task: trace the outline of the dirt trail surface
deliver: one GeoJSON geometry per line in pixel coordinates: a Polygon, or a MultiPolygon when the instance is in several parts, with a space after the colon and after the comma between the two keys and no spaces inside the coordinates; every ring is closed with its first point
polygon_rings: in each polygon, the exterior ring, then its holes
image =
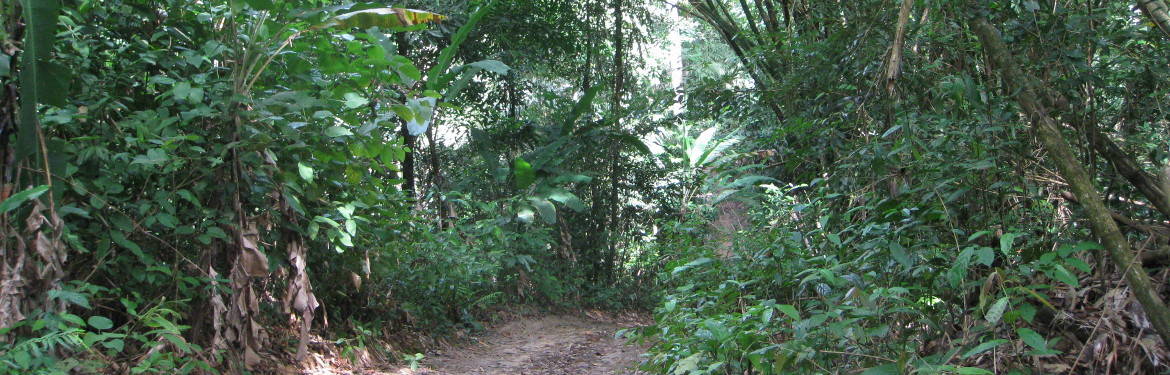
{"type": "Polygon", "coordinates": [[[613,336],[617,330],[635,325],[628,321],[617,321],[596,316],[568,316],[562,315],[518,320],[492,329],[475,343],[432,353],[422,362],[423,366],[416,371],[404,370],[400,374],[429,375],[607,375],[613,374],[628,375],[642,374],[634,369],[641,360],[640,355],[644,349],[613,336]]]}

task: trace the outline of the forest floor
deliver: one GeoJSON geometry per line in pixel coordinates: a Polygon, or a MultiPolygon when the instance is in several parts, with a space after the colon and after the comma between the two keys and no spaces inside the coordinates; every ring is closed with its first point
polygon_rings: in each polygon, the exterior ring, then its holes
{"type": "Polygon", "coordinates": [[[521,318],[490,329],[470,343],[434,351],[425,357],[417,371],[404,368],[389,373],[399,375],[504,375],[630,375],[641,374],[634,369],[641,361],[640,355],[645,349],[614,336],[617,330],[642,325],[638,317],[619,318],[598,313],[582,315],[561,315],[521,318]]]}

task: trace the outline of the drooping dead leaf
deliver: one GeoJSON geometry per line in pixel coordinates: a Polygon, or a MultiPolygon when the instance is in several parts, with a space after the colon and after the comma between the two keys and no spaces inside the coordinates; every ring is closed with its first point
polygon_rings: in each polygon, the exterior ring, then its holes
{"type": "MultiPolygon", "coordinates": [[[[25,282],[19,271],[24,268],[25,258],[23,252],[17,249],[0,249],[0,258],[5,262],[0,265],[0,327],[9,327],[25,318],[21,311],[22,302],[25,300],[24,291],[25,282]],[[7,252],[11,250],[16,253],[13,257],[15,261],[11,264],[8,263],[10,259],[7,252]]],[[[7,342],[5,336],[0,336],[0,343],[7,342]]]]}
{"type": "Polygon", "coordinates": [[[361,288],[362,282],[362,278],[358,274],[351,272],[350,275],[351,281],[353,284],[355,288],[355,290],[360,290],[361,288]]]}
{"type": "Polygon", "coordinates": [[[39,200],[34,200],[34,205],[32,210],[26,220],[26,230],[30,233],[34,233],[38,231],[43,224],[47,222],[45,218],[41,212],[46,208],[41,204],[39,200]]]}
{"type": "Polygon", "coordinates": [[[253,277],[268,275],[268,266],[266,257],[259,250],[256,244],[259,238],[256,221],[251,219],[239,232],[236,247],[238,252],[229,277],[232,292],[228,309],[224,323],[227,327],[224,337],[237,353],[241,353],[244,361],[245,369],[255,370],[264,361],[258,352],[268,342],[266,331],[256,320],[260,313],[259,304],[260,297],[253,288],[253,277]]]}
{"type": "MultiPolygon", "coordinates": [[[[25,219],[23,233],[17,225],[0,228],[2,238],[0,244],[0,328],[10,327],[23,319],[34,309],[44,312],[58,312],[65,308],[65,302],[61,300],[52,301],[49,297],[49,292],[60,288],[64,272],[64,263],[67,258],[67,251],[61,238],[63,223],[52,207],[46,207],[41,200],[33,200],[33,206],[29,214],[25,219]]],[[[0,342],[5,342],[5,337],[0,337],[0,342]]]]}
{"type": "Polygon", "coordinates": [[[294,311],[300,314],[300,335],[296,359],[299,361],[304,359],[307,352],[308,337],[315,310],[320,305],[313,293],[306,269],[306,249],[302,242],[298,239],[290,242],[288,246],[288,257],[289,263],[292,267],[291,277],[285,297],[284,304],[286,311],[294,311]]]}
{"type": "Polygon", "coordinates": [[[256,244],[259,237],[258,231],[255,223],[251,223],[246,230],[242,232],[239,240],[241,247],[241,261],[247,275],[254,277],[260,277],[267,276],[269,272],[269,263],[266,255],[261,252],[256,244]]]}
{"type": "Polygon", "coordinates": [[[369,256],[369,252],[368,250],[364,252],[364,259],[362,265],[362,271],[364,276],[369,277],[371,274],[371,265],[369,256]]]}
{"type": "Polygon", "coordinates": [[[225,304],[222,296],[219,292],[217,280],[219,276],[213,267],[208,267],[208,273],[209,277],[212,281],[211,295],[209,299],[209,303],[212,309],[212,329],[213,333],[211,341],[211,348],[214,350],[228,350],[227,338],[225,336],[225,326],[222,318],[226,315],[228,310],[225,304]]]}

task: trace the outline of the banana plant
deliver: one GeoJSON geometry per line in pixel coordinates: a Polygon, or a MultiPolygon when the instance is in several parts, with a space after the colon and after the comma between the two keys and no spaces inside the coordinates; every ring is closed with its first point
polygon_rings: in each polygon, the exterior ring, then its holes
{"type": "Polygon", "coordinates": [[[678,172],[678,179],[683,185],[680,214],[685,215],[689,205],[704,189],[711,195],[710,204],[716,204],[751,186],[775,180],[764,176],[745,174],[750,170],[758,167],[758,165],[748,165],[731,167],[732,162],[739,159],[741,154],[728,151],[741,140],[735,132],[719,137],[720,124],[713,124],[694,136],[688,126],[669,130],[659,138],[662,151],[658,154],[667,168],[675,168],[678,172]]]}
{"type": "MultiPolygon", "coordinates": [[[[439,14],[419,10],[400,8],[374,8],[357,10],[328,17],[322,22],[311,24],[299,30],[293,31],[294,24],[283,25],[282,31],[272,35],[289,34],[269,52],[261,45],[265,42],[259,36],[270,10],[260,8],[261,15],[253,24],[246,40],[252,43],[242,47],[243,60],[245,69],[239,69],[235,81],[236,92],[248,97],[255,83],[276,57],[286,50],[297,39],[306,33],[326,29],[338,29],[347,30],[355,28],[364,29],[377,27],[385,31],[400,32],[419,30],[428,24],[442,22],[447,17],[439,14]]],[[[335,7],[327,9],[317,10],[303,13],[300,17],[310,17],[328,11],[349,10],[344,7],[335,7]]]]}

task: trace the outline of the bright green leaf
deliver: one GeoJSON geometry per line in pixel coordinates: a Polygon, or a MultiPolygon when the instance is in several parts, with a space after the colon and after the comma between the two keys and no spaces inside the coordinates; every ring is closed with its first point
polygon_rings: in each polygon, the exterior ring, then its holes
{"type": "Polygon", "coordinates": [[[1060,265],[1053,265],[1051,272],[1047,272],[1048,275],[1054,279],[1074,287],[1079,287],[1079,282],[1078,278],[1064,267],[1060,265]]]}
{"type": "Polygon", "coordinates": [[[315,173],[314,169],[302,163],[298,162],[298,172],[301,178],[305,180],[310,182],[314,179],[315,173]]]}
{"type": "Polygon", "coordinates": [[[1000,239],[1000,248],[1001,252],[1005,255],[1010,255],[1012,246],[1015,239],[1021,235],[1014,233],[1005,233],[1000,239]]]}
{"type": "Polygon", "coordinates": [[[369,100],[362,96],[356,93],[347,93],[343,95],[344,101],[343,101],[345,106],[350,109],[354,109],[362,107],[368,104],[369,100]]]}
{"type": "Polygon", "coordinates": [[[167,162],[169,158],[165,151],[159,148],[152,148],[147,150],[146,155],[139,155],[135,157],[131,164],[142,164],[150,166],[155,166],[167,162]]]}
{"type": "Polygon", "coordinates": [[[491,10],[497,1],[490,0],[478,8],[469,16],[467,21],[452,35],[450,42],[440,53],[438,58],[427,74],[428,79],[426,88],[437,91],[448,86],[452,76],[447,73],[457,52],[470,33],[476,26],[491,10]]]}
{"type": "Polygon", "coordinates": [[[1009,301],[1009,297],[1002,297],[993,304],[987,311],[985,318],[991,325],[996,325],[1002,317],[1004,313],[1009,301]]]}
{"type": "Polygon", "coordinates": [[[325,132],[326,135],[333,138],[344,136],[349,136],[354,134],[348,129],[340,126],[332,126],[327,128],[325,132]]]}
{"type": "Polygon", "coordinates": [[[116,352],[121,352],[124,348],[124,340],[120,339],[112,339],[114,340],[101,341],[101,345],[107,348],[116,352]]]}
{"type": "Polygon", "coordinates": [[[495,60],[484,60],[468,64],[468,66],[476,67],[484,70],[503,75],[506,75],[510,69],[507,65],[499,61],[495,60]]]}
{"type": "Polygon", "coordinates": [[[422,76],[420,70],[414,65],[412,61],[405,57],[400,55],[396,55],[390,58],[390,65],[399,76],[404,83],[408,85],[412,85],[417,81],[421,80],[422,76]]]}
{"type": "Polygon", "coordinates": [[[85,295],[76,292],[56,289],[52,289],[47,292],[48,297],[51,299],[55,299],[65,301],[77,306],[87,309],[91,309],[88,299],[85,295]]]}
{"type": "Polygon", "coordinates": [[[961,358],[966,359],[971,357],[982,353],[992,349],[998,346],[1009,342],[1009,340],[1001,339],[995,339],[979,344],[974,348],[966,352],[961,358]]]}
{"type": "Polygon", "coordinates": [[[36,199],[48,190],[48,185],[40,185],[20,192],[12,195],[0,203],[0,214],[5,214],[15,209],[27,201],[36,199]]]}
{"type": "Polygon", "coordinates": [[[897,363],[888,363],[879,366],[873,367],[867,369],[860,374],[864,375],[900,375],[904,373],[897,363]]]}
{"type": "Polygon", "coordinates": [[[783,304],[777,306],[777,309],[794,320],[800,320],[800,315],[797,309],[792,305],[783,304]]]}
{"type": "Polygon", "coordinates": [[[1046,346],[1047,344],[1045,338],[1033,330],[1028,328],[1021,328],[1016,331],[1022,341],[1034,349],[1041,351],[1046,350],[1046,346]]]}
{"type": "Polygon", "coordinates": [[[530,223],[533,221],[535,213],[529,208],[523,208],[518,211],[517,215],[517,219],[523,223],[530,223]]]}
{"type": "Polygon", "coordinates": [[[113,322],[109,319],[105,317],[101,316],[91,316],[88,320],[88,324],[92,327],[98,330],[104,330],[109,329],[113,327],[113,322]]]}
{"type": "Polygon", "coordinates": [[[514,166],[513,172],[515,179],[516,188],[522,190],[532,185],[535,181],[535,172],[530,164],[522,158],[518,158],[514,161],[513,168],[514,166]]]}

